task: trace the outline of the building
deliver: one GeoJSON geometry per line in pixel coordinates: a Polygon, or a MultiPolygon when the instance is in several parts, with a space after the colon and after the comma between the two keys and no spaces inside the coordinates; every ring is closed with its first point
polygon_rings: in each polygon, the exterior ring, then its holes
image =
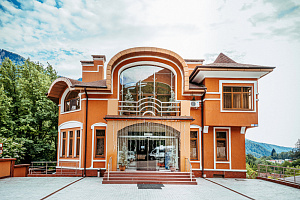
{"type": "Polygon", "coordinates": [[[82,81],[61,77],[54,81],[50,87],[47,96],[59,106],[58,146],[57,156],[58,166],[69,168],[79,167],[87,176],[96,174],[99,168],[107,168],[109,163],[112,171],[119,170],[119,164],[122,159],[128,161],[126,170],[166,170],[172,165],[179,171],[190,171],[187,166],[191,163],[194,174],[198,176],[214,177],[218,176],[229,177],[246,177],[245,150],[245,134],[248,129],[258,126],[258,80],[272,71],[275,67],[270,67],[237,63],[221,53],[213,63],[203,65],[204,59],[184,59],[179,55],[169,50],[150,47],[139,47],[125,50],[118,53],[106,64],[106,57],[102,55],[93,55],[93,61],[81,61],[82,67],[82,81]]]}

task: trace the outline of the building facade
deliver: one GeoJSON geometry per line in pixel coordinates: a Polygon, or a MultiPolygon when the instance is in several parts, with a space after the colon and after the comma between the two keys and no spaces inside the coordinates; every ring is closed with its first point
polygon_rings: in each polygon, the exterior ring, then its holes
{"type": "Polygon", "coordinates": [[[71,169],[76,167],[84,171],[85,175],[96,175],[98,169],[119,170],[119,164],[123,163],[128,170],[168,170],[172,167],[179,171],[190,171],[190,163],[195,176],[217,177],[246,177],[245,148],[245,136],[247,129],[258,126],[258,80],[272,71],[275,67],[270,67],[237,63],[221,53],[212,64],[203,64],[204,59],[185,59],[170,50],[150,47],[139,47],[125,50],[118,53],[106,64],[106,57],[102,55],[93,55],[93,61],[81,61],[82,67],[82,81],[61,77],[54,81],[50,87],[47,96],[59,106],[58,146],[57,157],[58,166],[71,169]]]}

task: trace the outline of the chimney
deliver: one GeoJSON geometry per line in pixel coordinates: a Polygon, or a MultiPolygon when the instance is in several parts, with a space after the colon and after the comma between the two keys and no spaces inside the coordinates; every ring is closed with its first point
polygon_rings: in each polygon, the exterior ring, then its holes
{"type": "Polygon", "coordinates": [[[186,63],[188,66],[189,71],[189,75],[190,75],[196,66],[203,65],[204,59],[184,59],[186,63]]]}
{"type": "Polygon", "coordinates": [[[103,55],[92,55],[93,59],[93,61],[80,61],[82,65],[82,82],[90,82],[102,80],[104,79],[104,64],[106,60],[106,57],[103,55]]]}

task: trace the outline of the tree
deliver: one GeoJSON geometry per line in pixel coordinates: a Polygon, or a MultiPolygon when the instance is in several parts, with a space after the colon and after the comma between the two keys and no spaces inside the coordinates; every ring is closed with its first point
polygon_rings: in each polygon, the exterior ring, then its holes
{"type": "Polygon", "coordinates": [[[26,149],[24,146],[26,139],[17,139],[0,137],[0,143],[3,143],[3,154],[0,154],[0,157],[9,158],[16,158],[16,163],[20,163],[24,158],[26,149]]]}
{"type": "Polygon", "coordinates": [[[295,145],[295,149],[294,147],[293,152],[291,156],[293,159],[300,159],[300,140],[299,138],[295,145]]]}
{"type": "Polygon", "coordinates": [[[11,126],[12,126],[10,131],[8,131],[6,137],[10,137],[12,133],[15,133],[15,129],[18,125],[16,123],[18,119],[19,115],[19,91],[18,86],[20,74],[19,66],[16,66],[12,61],[7,58],[5,58],[0,66],[0,84],[3,88],[3,90],[6,96],[11,99],[11,103],[9,107],[10,110],[9,113],[11,120],[11,126]]]}
{"type": "Polygon", "coordinates": [[[52,101],[47,98],[45,94],[48,90],[50,85],[57,77],[57,73],[50,64],[45,68],[41,64],[32,62],[28,58],[22,66],[14,65],[9,59],[5,59],[3,63],[0,66],[0,126],[0,135],[7,139],[9,138],[15,141],[22,141],[22,148],[25,148],[25,152],[24,156],[20,156],[19,159],[25,159],[21,162],[28,163],[34,160],[38,161],[43,160],[54,160],[56,157],[57,131],[58,119],[58,107],[52,101]]]}
{"type": "Polygon", "coordinates": [[[271,154],[272,159],[277,159],[278,157],[278,156],[275,149],[273,147],[271,154]]]}
{"type": "Polygon", "coordinates": [[[5,93],[3,85],[0,85],[0,136],[8,137],[12,135],[12,124],[10,112],[11,106],[11,98],[7,97],[7,96],[5,93]]]}

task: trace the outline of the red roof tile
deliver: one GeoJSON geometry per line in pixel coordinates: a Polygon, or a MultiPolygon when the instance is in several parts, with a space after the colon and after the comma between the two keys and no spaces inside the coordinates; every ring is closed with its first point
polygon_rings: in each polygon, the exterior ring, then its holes
{"type": "Polygon", "coordinates": [[[215,63],[237,63],[235,61],[229,58],[229,57],[222,53],[220,53],[214,62],[215,63]]]}

